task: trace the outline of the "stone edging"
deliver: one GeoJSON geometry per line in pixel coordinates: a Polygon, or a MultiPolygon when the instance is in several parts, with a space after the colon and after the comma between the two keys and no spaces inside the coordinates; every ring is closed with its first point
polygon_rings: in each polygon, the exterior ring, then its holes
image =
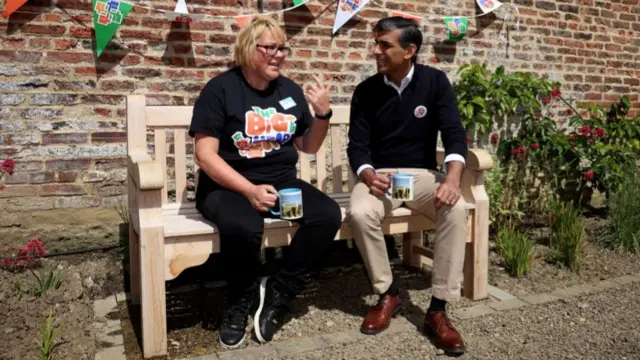
{"type": "MultiPolygon", "coordinates": [[[[556,290],[547,293],[533,294],[518,298],[497,288],[490,286],[489,295],[500,301],[490,304],[481,304],[455,310],[452,314],[460,320],[469,319],[504,311],[551,302],[605,290],[635,282],[640,282],[640,274],[623,276],[605,280],[592,284],[583,284],[556,290]]],[[[252,346],[236,350],[227,351],[182,359],[183,360],[221,360],[232,359],[237,360],[262,358],[273,356],[288,356],[325,348],[335,345],[351,343],[370,338],[372,335],[366,335],[357,330],[348,330],[339,332],[294,339],[257,346],[252,346]]],[[[96,354],[95,360],[125,360],[120,324],[120,320],[106,320],[106,324],[101,327],[101,332],[96,336],[96,340],[115,344],[113,346],[102,349],[96,354]],[[109,335],[109,331],[120,330],[120,335],[109,335]]],[[[126,300],[123,293],[96,301],[96,319],[102,318],[116,307],[118,302],[126,300]]],[[[415,330],[415,326],[403,318],[397,318],[384,333],[373,336],[382,337],[401,332],[415,330]]]]}

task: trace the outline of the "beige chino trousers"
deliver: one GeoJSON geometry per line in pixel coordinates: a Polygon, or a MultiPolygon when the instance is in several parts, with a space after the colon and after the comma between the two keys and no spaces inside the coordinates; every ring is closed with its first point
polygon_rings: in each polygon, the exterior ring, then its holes
{"type": "Polygon", "coordinates": [[[413,200],[405,202],[387,197],[377,197],[372,194],[366,184],[359,182],[355,185],[350,200],[347,216],[355,241],[363,260],[375,293],[380,294],[385,292],[392,284],[392,274],[381,225],[387,215],[397,208],[403,205],[428,217],[436,220],[437,224],[434,245],[432,287],[432,295],[446,301],[459,299],[462,282],[467,230],[467,211],[462,197],[454,206],[444,205],[436,211],[435,202],[436,189],[444,181],[444,175],[438,172],[424,169],[405,168],[385,169],[375,170],[379,173],[413,173],[414,189],[413,200]]]}

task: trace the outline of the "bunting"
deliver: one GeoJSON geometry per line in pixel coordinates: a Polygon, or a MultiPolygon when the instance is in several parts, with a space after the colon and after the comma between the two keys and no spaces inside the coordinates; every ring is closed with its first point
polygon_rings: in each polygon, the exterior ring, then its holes
{"type": "Polygon", "coordinates": [[[347,22],[365,6],[371,0],[339,0],[333,26],[333,35],[347,22]]]}
{"type": "Polygon", "coordinates": [[[3,13],[3,17],[7,18],[14,12],[19,8],[24,5],[27,1],[28,0],[6,0],[5,7],[3,13]]]}
{"type": "Polygon", "coordinates": [[[166,18],[170,21],[184,22],[189,23],[193,21],[200,21],[204,18],[205,14],[190,14],[188,11],[185,0],[179,0],[175,7],[174,11],[167,11],[165,14],[166,18]]]}
{"type": "Polygon", "coordinates": [[[499,8],[502,4],[500,1],[496,0],[476,0],[477,3],[480,8],[483,12],[485,14],[494,11],[499,8]]]}
{"type": "Polygon", "coordinates": [[[465,36],[467,31],[468,25],[468,19],[465,17],[458,16],[454,17],[448,17],[442,18],[446,28],[446,40],[456,42],[462,40],[465,36]]]}
{"type": "Polygon", "coordinates": [[[117,30],[131,10],[133,5],[129,3],[117,0],[93,0],[93,16],[95,32],[97,57],[99,57],[102,53],[104,49],[113,37],[117,30]]]}
{"type": "Polygon", "coordinates": [[[412,15],[398,11],[393,11],[391,14],[392,17],[398,16],[406,18],[410,20],[412,20],[416,23],[419,24],[421,23],[421,17],[413,15],[412,15]]]}

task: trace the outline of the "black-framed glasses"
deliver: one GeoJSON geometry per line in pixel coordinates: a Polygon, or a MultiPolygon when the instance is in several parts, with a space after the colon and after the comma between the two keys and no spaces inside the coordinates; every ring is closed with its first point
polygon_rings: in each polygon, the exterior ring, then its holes
{"type": "Polygon", "coordinates": [[[264,49],[267,54],[271,56],[275,56],[279,50],[284,56],[287,56],[291,54],[291,50],[288,46],[268,45],[263,45],[257,44],[256,46],[264,49]]]}

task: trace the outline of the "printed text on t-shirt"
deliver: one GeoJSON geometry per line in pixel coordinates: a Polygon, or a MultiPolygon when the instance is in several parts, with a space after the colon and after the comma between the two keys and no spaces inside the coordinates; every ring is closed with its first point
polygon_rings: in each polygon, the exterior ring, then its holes
{"type": "Polygon", "coordinates": [[[297,118],[293,115],[277,112],[274,107],[262,109],[253,105],[252,110],[245,112],[245,135],[238,131],[231,136],[238,150],[240,155],[249,158],[260,158],[265,157],[267,153],[273,150],[278,150],[280,146],[290,140],[296,129],[296,122],[297,118]]]}

